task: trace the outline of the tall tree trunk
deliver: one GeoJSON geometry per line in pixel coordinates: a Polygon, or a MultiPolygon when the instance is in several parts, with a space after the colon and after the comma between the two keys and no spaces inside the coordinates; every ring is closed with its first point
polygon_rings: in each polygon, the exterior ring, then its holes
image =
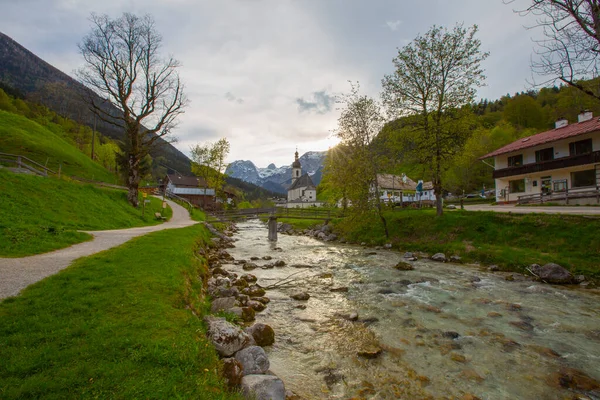
{"type": "Polygon", "coordinates": [[[441,157],[439,147],[440,145],[436,134],[436,140],[438,148],[436,154],[435,176],[434,179],[434,192],[436,196],[436,212],[437,216],[442,216],[443,214],[442,192],[441,173],[441,157]]]}
{"type": "Polygon", "coordinates": [[[128,176],[127,181],[128,193],[127,197],[130,204],[135,207],[138,207],[139,202],[138,199],[138,190],[140,178],[139,173],[139,163],[134,155],[130,153],[128,163],[128,176]]]}

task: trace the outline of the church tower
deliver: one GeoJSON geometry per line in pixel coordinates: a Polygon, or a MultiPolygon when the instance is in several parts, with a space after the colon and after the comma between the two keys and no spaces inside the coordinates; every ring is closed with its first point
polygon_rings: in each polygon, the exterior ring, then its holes
{"type": "Polygon", "coordinates": [[[299,177],[300,179],[301,173],[301,165],[298,158],[298,153],[296,149],[295,156],[295,160],[292,164],[292,186],[299,177]]]}

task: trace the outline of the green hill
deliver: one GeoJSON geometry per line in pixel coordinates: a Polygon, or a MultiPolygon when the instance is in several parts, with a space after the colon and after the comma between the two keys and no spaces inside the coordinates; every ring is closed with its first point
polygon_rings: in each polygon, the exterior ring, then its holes
{"type": "Polygon", "coordinates": [[[62,174],[107,182],[116,183],[116,176],[95,162],[51,130],[23,116],[0,110],[0,152],[25,156],[57,172],[60,166],[62,174]]]}
{"type": "Polygon", "coordinates": [[[17,257],[45,252],[61,248],[90,239],[88,235],[76,230],[93,230],[116,229],[157,224],[153,214],[160,211],[161,201],[151,197],[151,203],[147,206],[143,217],[142,210],[131,207],[127,201],[125,191],[99,188],[89,184],[82,184],[61,179],[40,177],[26,174],[15,174],[0,168],[0,180],[2,188],[0,199],[0,257],[17,257]]]}

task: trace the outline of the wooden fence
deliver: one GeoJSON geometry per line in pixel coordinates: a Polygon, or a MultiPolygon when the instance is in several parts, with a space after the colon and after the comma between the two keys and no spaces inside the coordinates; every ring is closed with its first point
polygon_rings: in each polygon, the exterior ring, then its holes
{"type": "Polygon", "coordinates": [[[0,152],[0,162],[12,164],[16,164],[18,168],[26,169],[36,174],[43,176],[47,176],[50,174],[56,174],[58,173],[39,163],[24,156],[0,152]]]}

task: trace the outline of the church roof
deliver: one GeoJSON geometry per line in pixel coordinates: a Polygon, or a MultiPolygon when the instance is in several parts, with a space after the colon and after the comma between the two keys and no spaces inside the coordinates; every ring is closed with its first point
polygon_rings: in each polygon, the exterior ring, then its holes
{"type": "Polygon", "coordinates": [[[316,188],[309,175],[308,174],[304,174],[293,183],[288,189],[288,191],[303,187],[305,187],[309,189],[316,189],[316,188]]]}

